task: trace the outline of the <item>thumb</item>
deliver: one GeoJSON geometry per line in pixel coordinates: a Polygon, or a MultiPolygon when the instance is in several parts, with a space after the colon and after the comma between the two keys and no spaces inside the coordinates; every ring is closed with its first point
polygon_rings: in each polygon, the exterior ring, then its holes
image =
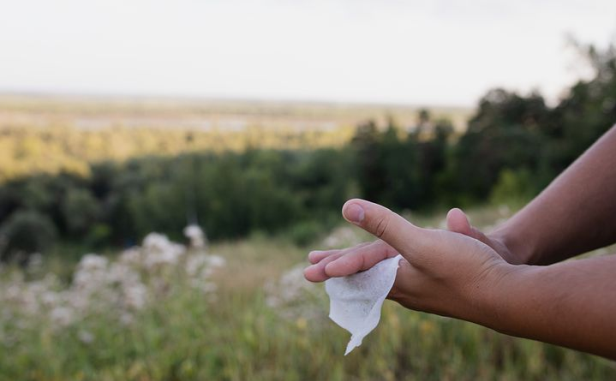
{"type": "Polygon", "coordinates": [[[453,208],[448,212],[447,217],[447,226],[450,231],[462,234],[478,240],[489,245],[489,239],[480,231],[471,225],[467,216],[461,209],[457,208],[453,208]]]}
{"type": "Polygon", "coordinates": [[[342,209],[343,217],[348,221],[362,228],[369,233],[386,242],[401,254],[408,253],[411,246],[415,248],[425,241],[424,235],[424,230],[412,224],[399,215],[380,205],[367,201],[359,199],[351,199],[345,203],[342,209]]]}
{"type": "Polygon", "coordinates": [[[473,231],[468,218],[462,210],[458,208],[452,208],[448,213],[446,218],[447,222],[447,226],[450,231],[455,232],[472,237],[473,231]]]}

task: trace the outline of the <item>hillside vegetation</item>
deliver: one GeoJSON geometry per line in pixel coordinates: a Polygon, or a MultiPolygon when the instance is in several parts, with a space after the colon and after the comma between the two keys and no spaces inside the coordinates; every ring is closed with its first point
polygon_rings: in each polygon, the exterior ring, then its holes
{"type": "MultiPolygon", "coordinates": [[[[466,206],[482,203],[522,202],[536,194],[616,122],[616,54],[613,48],[601,53],[591,48],[587,53],[596,77],[576,83],[556,106],[550,107],[539,93],[519,94],[501,89],[491,90],[481,99],[465,131],[459,131],[451,120],[425,110],[412,110],[414,121],[408,121],[407,109],[398,110],[400,118],[379,114],[350,128],[345,123],[352,119],[349,109],[333,107],[331,113],[342,128],[304,128],[299,124],[285,125],[294,132],[285,135],[277,127],[267,128],[245,126],[235,131],[217,130],[215,125],[200,129],[141,129],[138,123],[131,127],[108,128],[20,126],[18,116],[26,110],[30,118],[64,118],[71,107],[60,104],[50,108],[32,101],[25,106],[8,102],[4,114],[13,116],[0,141],[0,168],[6,179],[0,186],[0,255],[3,260],[24,258],[28,253],[49,251],[55,241],[70,242],[94,249],[134,245],[150,232],[157,231],[178,239],[184,226],[195,222],[203,226],[213,240],[245,237],[255,233],[284,234],[304,245],[327,230],[338,217],[341,204],[350,197],[362,197],[398,210],[424,211],[441,206],[466,206]]],[[[102,105],[82,103],[79,115],[95,118],[121,118],[131,115],[134,121],[177,119],[180,124],[201,113],[209,116],[213,111],[202,106],[144,106],[138,110],[119,105],[102,105]]],[[[269,119],[257,109],[245,109],[242,113],[275,123],[322,120],[327,113],[319,106],[286,109],[275,106],[269,119]]],[[[235,115],[233,107],[224,103],[217,115],[235,115]]]]}
{"type": "MultiPolygon", "coordinates": [[[[76,264],[62,256],[38,258],[23,271],[13,267],[0,268],[0,380],[22,379],[36,381],[83,380],[358,380],[613,380],[616,375],[614,364],[604,359],[553,346],[507,336],[473,324],[407,310],[389,301],[385,303],[380,325],[349,356],[342,355],[350,335],[327,318],[328,302],[322,286],[309,283],[302,278],[306,252],[284,239],[266,239],[259,237],[207,247],[192,245],[187,248],[170,242],[160,235],[150,235],[137,247],[107,257],[86,255],[76,264]]],[[[371,238],[356,228],[341,225],[321,241],[312,243],[317,248],[344,247],[371,238]]],[[[472,222],[485,230],[514,212],[506,208],[469,209],[472,222]]],[[[418,226],[442,226],[444,213],[424,216],[407,215],[418,226]]]]}
{"type": "MultiPolygon", "coordinates": [[[[54,174],[65,172],[86,176],[90,175],[90,165],[102,161],[124,162],[129,159],[152,155],[168,157],[191,152],[239,152],[249,149],[310,149],[342,146],[351,140],[356,123],[371,118],[384,126],[387,117],[393,117],[404,127],[414,126],[418,109],[414,107],[395,106],[260,102],[188,100],[124,99],[10,96],[0,96],[0,182],[35,174],[54,174]]],[[[460,108],[436,108],[431,111],[437,116],[451,119],[458,130],[462,129],[471,110],[460,108]]]]}

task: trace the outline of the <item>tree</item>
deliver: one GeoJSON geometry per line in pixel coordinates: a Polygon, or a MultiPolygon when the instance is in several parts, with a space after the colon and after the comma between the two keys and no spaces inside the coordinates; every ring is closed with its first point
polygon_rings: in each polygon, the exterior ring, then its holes
{"type": "Polygon", "coordinates": [[[380,200],[382,190],[386,187],[386,179],[379,161],[379,153],[380,135],[375,122],[371,120],[358,125],[356,133],[351,142],[351,144],[355,152],[356,159],[358,184],[363,197],[369,200],[377,202],[380,200]]]}
{"type": "Polygon", "coordinates": [[[100,212],[100,208],[98,200],[86,189],[80,188],[69,189],[63,201],[62,208],[63,218],[66,224],[67,229],[69,233],[77,237],[86,234],[89,230],[98,220],[100,212]]]}
{"type": "Polygon", "coordinates": [[[15,260],[22,264],[26,263],[29,256],[34,253],[39,253],[50,250],[56,238],[56,230],[52,221],[46,216],[34,211],[26,211],[15,212],[0,228],[0,260],[5,261],[15,260]]]}

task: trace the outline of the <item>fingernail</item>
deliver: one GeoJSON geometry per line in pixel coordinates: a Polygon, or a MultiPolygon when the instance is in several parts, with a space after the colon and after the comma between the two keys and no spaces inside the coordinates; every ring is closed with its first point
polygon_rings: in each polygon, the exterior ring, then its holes
{"type": "Polygon", "coordinates": [[[364,209],[360,206],[357,204],[350,204],[345,208],[344,213],[345,216],[349,221],[357,224],[361,223],[364,219],[365,215],[364,209]]]}
{"type": "Polygon", "coordinates": [[[304,268],[304,273],[308,272],[312,269],[316,267],[316,264],[311,264],[313,265],[310,265],[304,268]]]}
{"type": "Polygon", "coordinates": [[[308,259],[310,260],[316,255],[320,253],[320,251],[310,251],[308,255],[308,259]]]}

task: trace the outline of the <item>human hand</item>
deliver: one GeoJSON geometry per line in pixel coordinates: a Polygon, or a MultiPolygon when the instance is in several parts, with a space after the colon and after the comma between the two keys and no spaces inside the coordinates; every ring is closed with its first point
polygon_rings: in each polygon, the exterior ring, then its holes
{"type": "MultiPolygon", "coordinates": [[[[343,208],[343,217],[380,239],[371,243],[364,243],[349,249],[311,252],[308,257],[312,265],[305,269],[305,279],[315,282],[325,281],[331,277],[341,277],[367,270],[382,260],[400,253],[402,257],[394,285],[388,297],[411,309],[460,318],[480,323],[485,322],[485,312],[493,310],[483,306],[492,302],[490,293],[491,289],[512,271],[514,266],[510,265],[491,247],[478,239],[452,231],[419,228],[393,212],[381,206],[367,201],[355,199],[347,202],[343,208]]],[[[453,218],[455,228],[460,216],[454,211],[453,218]]]]}

